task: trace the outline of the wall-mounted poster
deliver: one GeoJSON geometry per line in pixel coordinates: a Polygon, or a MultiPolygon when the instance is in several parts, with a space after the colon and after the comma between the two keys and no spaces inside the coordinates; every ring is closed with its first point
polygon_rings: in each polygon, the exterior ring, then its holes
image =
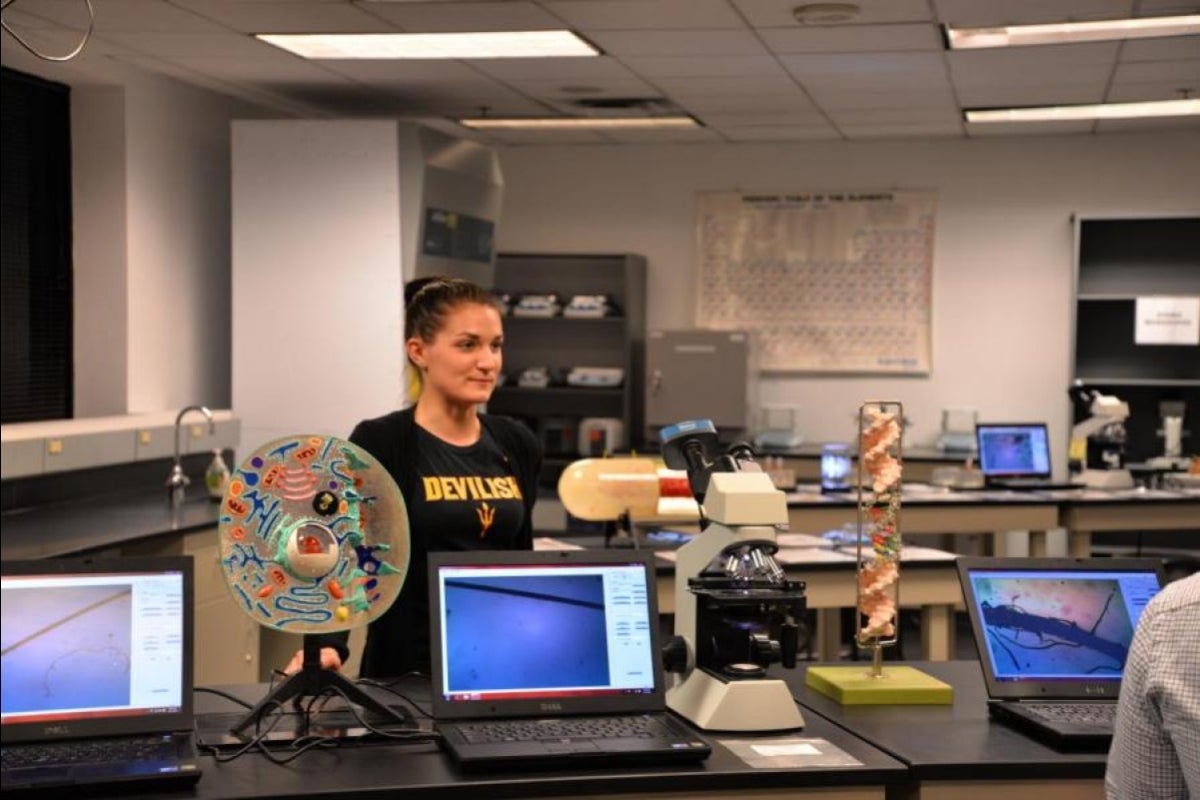
{"type": "Polygon", "coordinates": [[[697,225],[699,264],[698,325],[718,329],[747,329],[756,332],[759,366],[765,371],[781,371],[921,374],[931,369],[931,293],[936,193],[924,191],[883,191],[875,192],[781,193],[699,193],[697,225]]]}

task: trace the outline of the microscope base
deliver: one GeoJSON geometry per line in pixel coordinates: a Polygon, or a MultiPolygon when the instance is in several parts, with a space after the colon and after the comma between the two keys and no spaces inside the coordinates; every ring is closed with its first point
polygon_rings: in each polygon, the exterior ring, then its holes
{"type": "Polygon", "coordinates": [[[1101,470],[1085,469],[1079,474],[1079,479],[1085,487],[1096,489],[1128,489],[1134,487],[1134,482],[1130,471],[1126,469],[1101,470]]]}
{"type": "Polygon", "coordinates": [[[703,730],[730,731],[769,731],[799,729],[804,727],[804,720],[787,686],[782,680],[770,679],[735,681],[724,681],[700,669],[693,669],[683,681],[667,691],[667,706],[703,730]]]}

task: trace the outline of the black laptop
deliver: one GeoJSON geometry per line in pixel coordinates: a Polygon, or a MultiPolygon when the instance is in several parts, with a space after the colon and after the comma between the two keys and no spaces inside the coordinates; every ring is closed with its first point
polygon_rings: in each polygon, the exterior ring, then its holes
{"type": "Polygon", "coordinates": [[[1134,630],[1143,609],[1162,586],[1161,562],[1151,559],[1087,558],[963,558],[957,559],[959,574],[989,696],[990,715],[1061,749],[1106,750],[1111,741],[1118,693],[1134,630]]]}
{"type": "Polygon", "coordinates": [[[534,767],[559,769],[578,764],[655,763],[702,760],[711,753],[710,745],[689,726],[666,710],[653,556],[649,551],[438,552],[429,556],[433,669],[433,709],[446,751],[464,768],[534,767]]]}
{"type": "Polygon", "coordinates": [[[107,787],[124,794],[140,787],[193,784],[200,776],[194,741],[192,700],[193,568],[191,557],[157,558],[57,559],[2,563],[0,592],[2,671],[0,725],[3,753],[2,786],[4,794],[88,787],[107,787]]]}
{"type": "Polygon", "coordinates": [[[1045,423],[978,423],[975,428],[980,470],[988,487],[1015,490],[1050,490],[1080,488],[1075,484],[1053,481],[1048,431],[1045,423]]]}

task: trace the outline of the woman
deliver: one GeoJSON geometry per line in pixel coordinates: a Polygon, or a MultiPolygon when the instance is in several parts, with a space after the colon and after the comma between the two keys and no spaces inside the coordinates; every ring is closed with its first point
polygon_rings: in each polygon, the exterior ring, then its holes
{"type": "MultiPolygon", "coordinates": [[[[542,456],[535,437],[526,427],[510,419],[477,413],[478,407],[490,398],[502,365],[503,334],[500,313],[491,295],[478,285],[462,279],[437,277],[414,280],[406,285],[405,349],[410,365],[409,408],[358,424],[349,439],[373,455],[392,475],[404,496],[410,524],[411,550],[409,569],[399,596],[388,611],[370,625],[360,671],[362,677],[393,677],[414,670],[430,672],[427,553],[441,550],[532,549],[532,513],[542,456]]],[[[321,665],[338,670],[348,656],[347,633],[324,637],[321,665]]],[[[303,662],[299,651],[286,669],[294,673],[303,662]]]]}

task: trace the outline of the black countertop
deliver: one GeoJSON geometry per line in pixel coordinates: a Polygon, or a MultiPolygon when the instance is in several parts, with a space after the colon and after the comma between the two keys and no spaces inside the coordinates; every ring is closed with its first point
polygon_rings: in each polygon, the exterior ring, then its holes
{"type": "Polygon", "coordinates": [[[806,718],[821,715],[911,766],[913,780],[968,780],[1101,779],[1105,773],[1106,752],[1061,752],[988,717],[986,688],[978,661],[952,661],[948,662],[908,662],[913,666],[952,685],[955,693],[953,706],[844,706],[805,686],[805,668],[776,671],[788,684],[794,696],[808,712],[806,718]]]}
{"type": "Polygon", "coordinates": [[[161,488],[114,493],[80,500],[9,511],[0,516],[0,557],[4,560],[21,560],[82,554],[159,535],[217,528],[219,504],[209,500],[203,484],[195,482],[189,489],[185,503],[175,510],[170,506],[166,490],[161,488]]]}
{"type": "MultiPolygon", "coordinates": [[[[714,753],[701,764],[631,767],[602,764],[592,768],[467,773],[460,770],[433,744],[390,745],[385,743],[312,750],[284,767],[273,763],[253,752],[228,763],[218,763],[210,756],[201,756],[202,776],[194,792],[180,792],[161,796],[203,798],[273,798],[311,796],[369,798],[403,796],[407,798],[499,798],[577,795],[675,793],[727,791],[744,794],[749,790],[834,786],[882,786],[902,783],[908,776],[907,767],[817,714],[808,714],[807,727],[795,736],[826,739],[861,762],[861,766],[795,769],[751,767],[719,742],[726,739],[746,739],[745,735],[709,734],[714,753]]],[[[210,694],[196,694],[199,729],[205,730],[206,715],[241,711],[235,704],[210,694]]],[[[428,709],[429,683],[407,679],[398,688],[428,709]]],[[[264,686],[221,687],[248,700],[257,700],[265,690],[264,686]]]]}

